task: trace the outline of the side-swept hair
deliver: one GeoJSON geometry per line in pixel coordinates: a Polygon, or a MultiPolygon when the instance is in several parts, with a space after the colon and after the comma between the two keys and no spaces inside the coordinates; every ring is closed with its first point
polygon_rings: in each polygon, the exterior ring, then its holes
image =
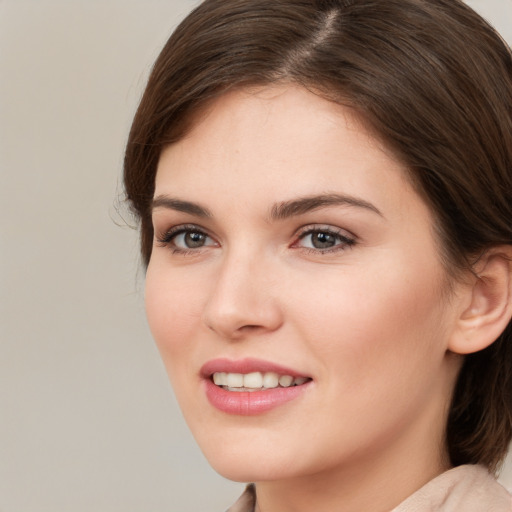
{"type": "MultiPolygon", "coordinates": [[[[154,191],[156,169],[162,148],[184,136],[203,107],[229,89],[283,82],[296,83],[332,101],[353,107],[409,170],[411,181],[434,213],[437,238],[445,266],[452,276],[470,267],[477,257],[494,245],[512,244],[512,60],[510,50],[493,28],[460,0],[205,0],[179,25],[157,58],[132,126],[125,154],[125,187],[128,201],[141,222],[141,248],[144,265],[150,261],[153,239],[150,206],[154,191]]],[[[466,357],[455,391],[445,434],[452,465],[480,463],[495,471],[505,456],[512,436],[512,338],[510,325],[488,349],[466,357]]]]}

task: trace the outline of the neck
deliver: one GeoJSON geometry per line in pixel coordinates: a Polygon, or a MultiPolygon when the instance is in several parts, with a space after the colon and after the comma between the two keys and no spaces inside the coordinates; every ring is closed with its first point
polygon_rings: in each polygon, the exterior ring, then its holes
{"type": "Polygon", "coordinates": [[[359,454],[342,466],[335,469],[330,468],[315,474],[280,480],[256,483],[257,506],[255,512],[307,512],[313,510],[317,512],[360,512],[365,509],[374,512],[388,512],[432,479],[449,469],[450,465],[441,440],[437,444],[427,443],[420,447],[417,442],[409,442],[419,438],[415,435],[408,439],[387,440],[380,454],[371,449],[367,455],[359,454]]]}

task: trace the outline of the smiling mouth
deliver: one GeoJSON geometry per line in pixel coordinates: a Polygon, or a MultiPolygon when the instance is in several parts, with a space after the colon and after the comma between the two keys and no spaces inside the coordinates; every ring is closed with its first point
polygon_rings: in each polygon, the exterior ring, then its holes
{"type": "Polygon", "coordinates": [[[311,378],[305,377],[295,377],[288,375],[280,375],[275,372],[253,372],[244,374],[240,373],[220,372],[215,372],[211,377],[214,384],[223,389],[228,391],[241,392],[247,392],[262,391],[279,388],[287,388],[296,386],[300,386],[312,380],[311,378]]]}

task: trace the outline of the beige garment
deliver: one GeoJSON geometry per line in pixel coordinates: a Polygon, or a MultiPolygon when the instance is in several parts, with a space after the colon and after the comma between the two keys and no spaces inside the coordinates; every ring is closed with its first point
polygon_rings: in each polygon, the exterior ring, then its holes
{"type": "MultiPolygon", "coordinates": [[[[460,466],[440,475],[428,483],[395,508],[390,512],[512,512],[512,496],[488,473],[486,469],[480,466],[460,466]]],[[[255,512],[255,490],[253,485],[249,485],[236,503],[225,512],[255,512]]]]}
{"type": "Polygon", "coordinates": [[[255,508],[255,489],[253,484],[249,484],[246,488],[244,492],[233,506],[232,506],[225,512],[254,512],[255,508]]]}

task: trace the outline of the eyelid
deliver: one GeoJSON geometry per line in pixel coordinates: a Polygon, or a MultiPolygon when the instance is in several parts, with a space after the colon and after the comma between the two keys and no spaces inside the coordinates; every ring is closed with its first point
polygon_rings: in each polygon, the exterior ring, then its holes
{"type": "Polygon", "coordinates": [[[357,239],[356,235],[355,235],[346,229],[336,226],[328,224],[320,223],[313,223],[301,227],[295,232],[295,237],[300,238],[298,237],[304,236],[313,232],[326,232],[337,235],[356,241],[357,239]]]}
{"type": "MultiPolygon", "coordinates": [[[[299,249],[315,253],[326,253],[346,250],[348,248],[356,244],[357,240],[356,236],[347,230],[339,227],[327,224],[308,224],[299,228],[295,233],[293,237],[293,241],[290,247],[294,249],[299,249]],[[316,233],[326,233],[337,238],[338,242],[333,247],[320,248],[316,248],[301,246],[300,243],[306,237],[316,233]]],[[[220,246],[215,237],[206,229],[196,224],[187,223],[172,226],[166,229],[160,230],[155,229],[155,241],[159,246],[171,249],[174,253],[183,254],[187,254],[198,253],[202,250],[214,246],[220,246]],[[194,232],[205,236],[214,242],[193,248],[188,248],[180,247],[173,242],[178,236],[188,232],[194,232]]]]}
{"type": "MultiPolygon", "coordinates": [[[[160,246],[165,247],[169,246],[175,238],[181,234],[188,232],[193,232],[201,234],[213,240],[217,245],[218,243],[214,237],[207,230],[200,226],[195,224],[180,224],[161,231],[155,230],[155,237],[160,246]]],[[[176,247],[172,248],[177,252],[184,252],[189,251],[196,252],[203,248],[188,249],[184,249],[176,247]]],[[[212,245],[207,245],[203,247],[209,247],[212,245]]]]}
{"type": "Polygon", "coordinates": [[[325,224],[308,224],[310,225],[303,226],[297,230],[294,241],[290,247],[300,249],[310,252],[319,253],[326,253],[346,250],[357,243],[357,237],[352,233],[345,229],[336,226],[325,224]],[[314,233],[327,233],[340,239],[340,242],[332,247],[323,249],[315,248],[301,247],[299,244],[301,240],[314,233]]]}

